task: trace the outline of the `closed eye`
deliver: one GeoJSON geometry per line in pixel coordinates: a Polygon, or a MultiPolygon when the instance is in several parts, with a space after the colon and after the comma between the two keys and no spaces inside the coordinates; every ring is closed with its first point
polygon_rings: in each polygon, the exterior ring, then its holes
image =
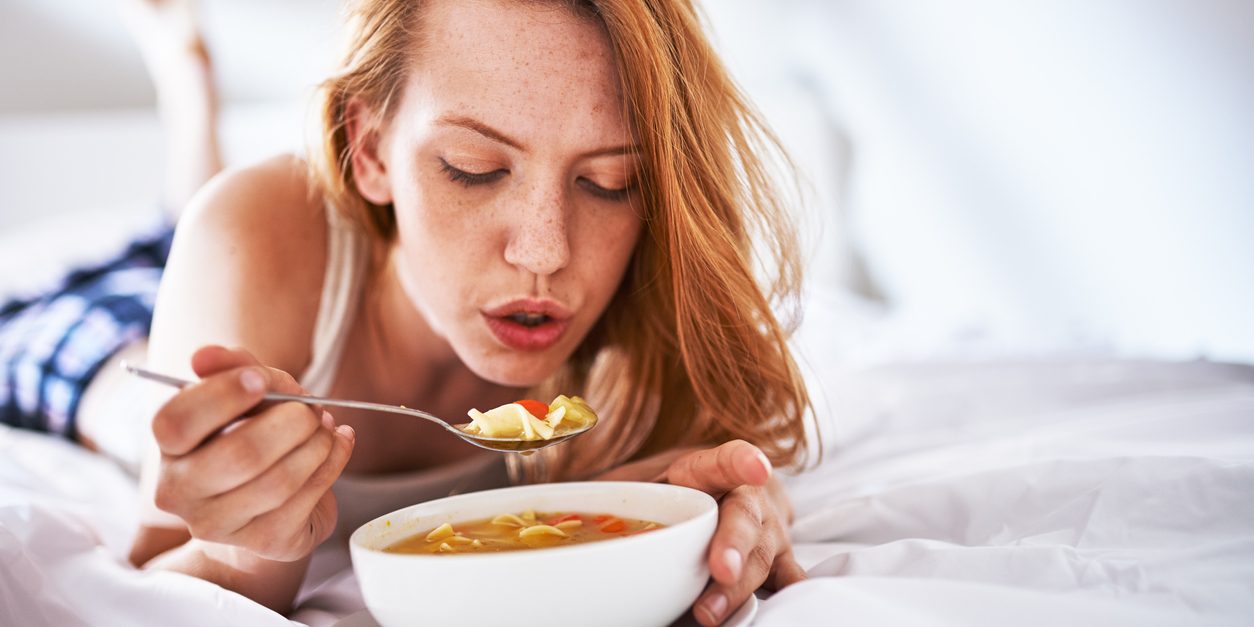
{"type": "Polygon", "coordinates": [[[506,175],[509,171],[505,169],[501,169],[485,172],[468,172],[455,167],[450,164],[442,158],[440,158],[441,170],[448,176],[450,180],[468,187],[493,183],[506,175]]]}
{"type": "Polygon", "coordinates": [[[633,189],[631,185],[616,189],[611,189],[600,186],[588,179],[581,178],[576,181],[581,187],[593,195],[606,200],[618,202],[624,201],[628,199],[633,189]]]}

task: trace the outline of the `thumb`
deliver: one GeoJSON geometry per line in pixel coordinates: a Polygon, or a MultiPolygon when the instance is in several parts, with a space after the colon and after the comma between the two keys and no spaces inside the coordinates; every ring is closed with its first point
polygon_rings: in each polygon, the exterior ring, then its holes
{"type": "Polygon", "coordinates": [[[666,480],[671,484],[682,485],[706,492],[716,498],[720,498],[726,493],[743,485],[764,485],[771,476],[771,465],[763,453],[755,446],[742,440],[733,440],[712,449],[706,449],[683,455],[669,467],[666,480]]]}

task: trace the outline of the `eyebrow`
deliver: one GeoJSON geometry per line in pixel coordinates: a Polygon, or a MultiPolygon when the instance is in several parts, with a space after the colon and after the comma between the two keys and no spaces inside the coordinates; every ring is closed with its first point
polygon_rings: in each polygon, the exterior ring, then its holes
{"type": "MultiPolygon", "coordinates": [[[[446,114],[436,120],[436,125],[461,127],[475,132],[489,139],[521,151],[526,151],[525,147],[518,141],[476,119],[460,115],[446,114]]],[[[635,154],[640,152],[640,147],[637,143],[596,149],[580,155],[583,158],[602,156],[635,154]]]]}

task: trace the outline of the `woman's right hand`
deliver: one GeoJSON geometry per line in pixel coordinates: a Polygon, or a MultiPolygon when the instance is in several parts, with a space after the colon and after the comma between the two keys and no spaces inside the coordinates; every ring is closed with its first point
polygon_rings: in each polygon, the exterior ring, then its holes
{"type": "Polygon", "coordinates": [[[291,394],[306,393],[288,373],[263,366],[249,352],[206,345],[192,356],[192,367],[201,380],[182,389],[156,413],[151,427],[161,454],[155,494],[155,505],[184,519],[193,538],[240,547],[268,560],[294,561],[305,557],[334,530],[338,512],[331,486],[348,462],[356,437],[348,425],[336,427],[330,413],[297,402],[260,403],[268,390],[291,394]]]}

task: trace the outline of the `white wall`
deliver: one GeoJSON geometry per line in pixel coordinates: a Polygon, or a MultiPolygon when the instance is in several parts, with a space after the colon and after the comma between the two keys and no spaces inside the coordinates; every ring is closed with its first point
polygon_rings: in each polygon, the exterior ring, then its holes
{"type": "MultiPolygon", "coordinates": [[[[153,94],[138,53],[118,14],[119,0],[3,0],[0,11],[0,113],[35,112],[152,106],[153,94]]],[[[228,102],[245,102],[287,100],[304,93],[315,84],[334,60],[334,39],[339,3],[335,0],[199,0],[208,46],[213,54],[224,99],[228,102]]]]}
{"type": "Polygon", "coordinates": [[[896,309],[943,326],[1004,335],[1024,345],[1103,344],[1125,353],[1178,358],[1205,356],[1254,362],[1254,91],[1254,3],[1231,0],[1184,2],[1117,0],[1093,2],[954,0],[945,3],[817,0],[778,4],[784,17],[745,23],[736,45],[784,57],[822,91],[824,103],[851,143],[846,223],[876,287],[896,309]],[[786,35],[780,39],[760,35],[775,29],[786,35]]]}
{"type": "MultiPolygon", "coordinates": [[[[1009,346],[1104,345],[1128,354],[1181,358],[1254,359],[1254,172],[1254,3],[1242,0],[1100,0],[1092,2],[957,0],[942,3],[866,0],[713,0],[705,3],[732,67],[798,157],[810,182],[806,253],[819,285],[849,284],[941,329],[963,329],[1006,337],[1009,346]]],[[[73,208],[153,202],[161,161],[147,80],[110,2],[95,0],[4,0],[0,10],[0,229],[73,208]]],[[[201,0],[225,98],[228,157],[236,162],[298,144],[305,97],[332,58],[335,0],[201,0]]]]}
{"type": "MultiPolygon", "coordinates": [[[[158,203],[163,157],[159,124],[153,108],[155,96],[136,47],[119,17],[117,0],[5,0],[0,3],[0,231],[48,216],[84,211],[134,213],[149,211],[158,203]]],[[[201,0],[200,5],[223,104],[221,123],[223,148],[228,163],[244,163],[303,147],[309,100],[315,85],[334,63],[338,8],[337,0],[201,0]]]]}

